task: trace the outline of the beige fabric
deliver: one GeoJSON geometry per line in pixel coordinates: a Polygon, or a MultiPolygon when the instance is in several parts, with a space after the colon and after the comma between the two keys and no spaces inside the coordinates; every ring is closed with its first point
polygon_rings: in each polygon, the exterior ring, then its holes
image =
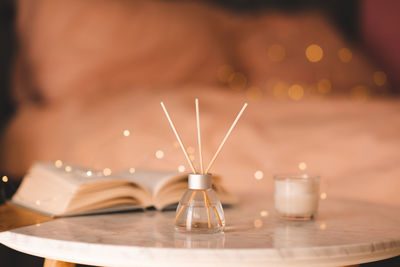
{"type": "Polygon", "coordinates": [[[323,14],[315,12],[300,13],[278,13],[269,10],[253,14],[236,13],[199,1],[171,1],[77,0],[18,0],[18,36],[20,49],[17,60],[14,91],[20,103],[40,100],[43,104],[54,104],[69,98],[96,97],[100,94],[115,93],[136,88],[169,87],[185,85],[223,86],[216,73],[222,65],[229,65],[246,77],[247,83],[234,82],[228,86],[244,89],[253,86],[263,89],[270,85],[270,79],[281,79],[288,85],[299,83],[315,92],[317,82],[321,79],[330,79],[333,93],[350,92],[356,85],[363,85],[372,91],[385,91],[385,87],[378,87],[373,83],[372,74],[376,70],[360,49],[345,41],[323,14]],[[309,62],[305,56],[305,49],[314,42],[323,48],[323,59],[317,63],[309,62]],[[284,58],[278,62],[271,60],[269,48],[275,44],[284,48],[284,58]],[[338,51],[344,47],[351,48],[353,56],[351,62],[343,63],[339,60],[338,51]]]}
{"type": "MultiPolygon", "coordinates": [[[[266,98],[259,101],[251,101],[248,108],[211,171],[220,174],[225,178],[225,184],[234,191],[249,194],[256,191],[268,193],[272,191],[272,174],[297,171],[300,162],[306,162],[308,172],[322,175],[322,190],[330,196],[335,195],[400,205],[400,164],[400,139],[398,131],[400,127],[400,110],[398,101],[388,100],[374,100],[362,103],[346,99],[306,100],[301,102],[283,101],[273,101],[266,98]],[[256,180],[253,175],[258,170],[264,171],[264,179],[256,180]]],[[[181,163],[189,170],[182,153],[174,144],[175,138],[158,102],[164,101],[186,145],[196,148],[194,97],[199,97],[205,162],[209,161],[240,108],[246,99],[244,93],[234,92],[224,89],[199,87],[195,88],[132,91],[106,98],[97,98],[85,103],[70,102],[63,105],[44,109],[26,106],[22,108],[5,135],[2,164],[8,171],[22,174],[33,160],[62,160],[81,164],[101,169],[107,167],[114,171],[122,168],[139,167],[176,170],[181,163]],[[164,152],[164,159],[156,159],[155,153],[158,149],[164,152]],[[123,129],[130,129],[130,137],[123,137],[123,129]]]]}
{"type": "Polygon", "coordinates": [[[17,113],[1,138],[0,169],[8,173],[22,176],[34,160],[62,160],[100,169],[107,167],[115,171],[122,168],[139,167],[176,170],[182,163],[188,169],[182,154],[174,145],[174,137],[159,105],[161,99],[165,102],[187,146],[197,147],[194,117],[194,97],[200,97],[205,162],[208,162],[244,101],[250,98],[250,106],[230,138],[212,170],[224,176],[226,185],[234,191],[250,194],[255,191],[270,193],[272,189],[271,176],[276,173],[297,171],[300,162],[306,162],[308,172],[321,174],[323,178],[322,189],[330,195],[352,197],[400,205],[400,179],[399,151],[400,108],[397,100],[374,100],[364,103],[349,99],[363,100],[369,89],[375,91],[384,90],[373,85],[372,74],[376,69],[362,54],[343,39],[326,19],[320,13],[276,13],[238,14],[197,1],[134,1],[18,0],[18,27],[19,49],[16,62],[14,92],[19,105],[17,113]],[[244,89],[255,86],[259,89],[236,91],[227,88],[238,88],[237,84],[220,82],[217,71],[226,63],[245,76],[247,82],[238,84],[244,89]],[[333,92],[351,92],[351,98],[344,97],[328,99],[316,91],[316,83],[323,78],[331,80],[333,92]],[[313,43],[320,44],[325,54],[319,63],[308,62],[304,53],[306,47],[313,43]],[[297,83],[304,87],[304,98],[299,102],[287,101],[288,86],[297,83]],[[268,48],[274,44],[281,44],[285,49],[285,58],[280,62],[275,62],[268,56],[268,48]],[[340,62],[337,53],[344,46],[353,50],[353,59],[348,63],[340,62]],[[264,179],[259,181],[253,178],[257,170],[264,172],[264,179]],[[156,150],[162,150],[165,155],[163,159],[155,159],[156,150]],[[124,129],[131,129],[131,136],[125,137],[121,134],[124,129]],[[280,80],[281,84],[278,96],[275,86],[280,80]]]}

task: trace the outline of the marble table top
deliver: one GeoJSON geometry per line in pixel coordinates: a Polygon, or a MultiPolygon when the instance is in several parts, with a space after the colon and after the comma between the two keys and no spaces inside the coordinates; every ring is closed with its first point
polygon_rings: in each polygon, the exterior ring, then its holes
{"type": "Polygon", "coordinates": [[[16,250],[37,256],[65,261],[92,265],[111,266],[258,266],[269,264],[275,266],[333,266],[355,264],[374,261],[400,255],[400,213],[398,208],[359,201],[329,199],[321,201],[319,215],[316,220],[306,222],[284,221],[275,217],[270,197],[253,197],[253,201],[247,200],[237,207],[225,209],[227,227],[224,233],[208,235],[192,235],[175,232],[173,225],[174,212],[160,212],[154,211],[122,213],[103,215],[64,218],[0,233],[0,242],[16,250]]]}

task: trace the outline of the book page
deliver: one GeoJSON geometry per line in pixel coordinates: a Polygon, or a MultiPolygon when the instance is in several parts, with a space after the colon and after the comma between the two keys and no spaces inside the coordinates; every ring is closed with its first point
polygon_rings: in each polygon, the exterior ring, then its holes
{"type": "Polygon", "coordinates": [[[153,196],[157,194],[158,190],[166,184],[174,180],[179,177],[185,177],[185,174],[179,174],[172,172],[168,172],[149,170],[142,170],[138,169],[133,173],[127,172],[129,171],[119,172],[113,176],[122,179],[131,181],[140,185],[150,192],[151,192],[153,196]]]}

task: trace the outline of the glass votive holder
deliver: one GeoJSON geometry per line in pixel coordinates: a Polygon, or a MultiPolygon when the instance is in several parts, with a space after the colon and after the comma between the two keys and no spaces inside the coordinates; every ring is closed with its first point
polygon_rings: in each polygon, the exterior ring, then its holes
{"type": "Polygon", "coordinates": [[[279,218],[290,220],[311,220],[317,215],[319,198],[319,192],[320,176],[310,176],[306,174],[296,174],[294,175],[278,175],[274,176],[274,203],[276,212],[279,218]]]}

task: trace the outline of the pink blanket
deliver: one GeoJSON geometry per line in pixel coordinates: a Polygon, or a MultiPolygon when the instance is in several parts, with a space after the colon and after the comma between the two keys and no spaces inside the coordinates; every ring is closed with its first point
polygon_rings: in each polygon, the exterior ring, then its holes
{"type": "Polygon", "coordinates": [[[400,115],[399,100],[368,98],[387,91],[386,79],[362,52],[344,39],[322,13],[312,11],[304,13],[276,13],[269,10],[253,14],[236,13],[202,1],[134,1],[18,0],[17,36],[19,41],[13,89],[19,109],[1,139],[0,170],[22,177],[34,160],[61,160],[99,169],[109,168],[114,172],[122,168],[139,167],[176,170],[182,164],[188,169],[158,102],[164,101],[187,146],[197,161],[194,97],[200,98],[205,163],[210,159],[243,103],[249,100],[249,107],[231,136],[211,171],[223,175],[227,187],[237,193],[272,192],[272,175],[280,173],[302,171],[322,175],[322,192],[330,196],[350,197],[400,205],[400,115]],[[318,49],[310,52],[315,62],[308,60],[305,52],[313,43],[318,49]],[[157,150],[163,151],[161,160],[154,157],[157,150]],[[258,181],[254,176],[256,171],[264,177],[258,181]],[[130,130],[130,137],[123,136],[124,129],[130,130]],[[372,78],[380,73],[378,82],[372,78]]]}
{"type": "MultiPolygon", "coordinates": [[[[225,185],[236,193],[249,194],[256,192],[271,193],[273,189],[272,178],[274,174],[300,171],[299,167],[308,173],[322,175],[322,189],[328,196],[351,197],[396,205],[400,205],[400,148],[400,108],[398,100],[373,100],[365,102],[356,102],[344,98],[323,100],[310,99],[299,102],[264,99],[249,102],[249,107],[235,129],[211,171],[223,175],[225,185]],[[257,180],[253,176],[258,170],[263,172],[263,179],[257,180]]],[[[165,118],[159,103],[164,101],[187,147],[193,148],[195,160],[198,164],[196,142],[194,98],[199,96],[205,163],[209,161],[240,108],[246,100],[243,93],[229,91],[225,89],[188,87],[177,90],[147,90],[127,92],[121,95],[101,98],[88,102],[68,102],[63,105],[44,108],[24,107],[17,115],[3,138],[2,168],[21,175],[34,160],[61,160],[80,164],[99,169],[108,167],[113,171],[129,167],[177,170],[179,165],[184,165],[189,170],[182,153],[176,145],[175,138],[165,118]],[[158,160],[154,154],[159,150],[164,151],[164,157],[158,160]],[[124,128],[131,132],[128,137],[123,136],[124,128]]]]}

